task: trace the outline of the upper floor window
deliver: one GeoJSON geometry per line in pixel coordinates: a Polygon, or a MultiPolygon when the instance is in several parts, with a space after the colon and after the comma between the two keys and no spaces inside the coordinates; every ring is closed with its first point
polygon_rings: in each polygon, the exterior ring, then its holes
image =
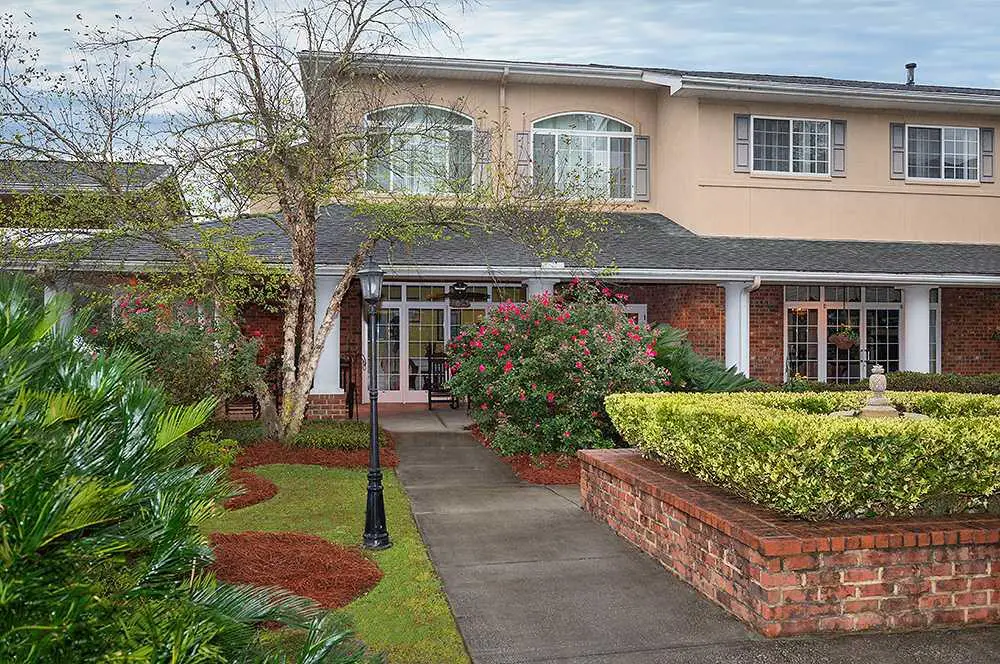
{"type": "Polygon", "coordinates": [[[366,118],[367,128],[366,163],[367,185],[370,190],[422,194],[468,191],[471,186],[473,166],[473,119],[452,110],[428,106],[397,106],[370,112],[366,118]]]}
{"type": "Polygon", "coordinates": [[[830,173],[830,120],[820,120],[760,117],[754,116],[752,120],[752,159],[753,171],[778,173],[819,174],[825,175],[830,173]]]}
{"type": "Polygon", "coordinates": [[[979,180],[979,129],[975,128],[906,125],[907,177],[912,178],[955,180],[979,180]]]}
{"type": "Polygon", "coordinates": [[[596,114],[573,113],[556,116],[537,121],[532,125],[532,145],[533,177],[536,187],[569,195],[605,197],[611,199],[631,199],[633,195],[634,169],[634,132],[632,127],[617,120],[596,114]]]}

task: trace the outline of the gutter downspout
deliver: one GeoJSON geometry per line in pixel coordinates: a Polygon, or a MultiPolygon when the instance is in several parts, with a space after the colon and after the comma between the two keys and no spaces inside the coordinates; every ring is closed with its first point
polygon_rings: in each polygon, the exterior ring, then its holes
{"type": "Polygon", "coordinates": [[[750,362],[750,355],[749,324],[750,320],[749,307],[750,293],[760,287],[762,279],[759,275],[753,277],[752,281],[734,281],[721,284],[725,292],[725,332],[724,345],[726,366],[734,367],[749,378],[750,362]]]}

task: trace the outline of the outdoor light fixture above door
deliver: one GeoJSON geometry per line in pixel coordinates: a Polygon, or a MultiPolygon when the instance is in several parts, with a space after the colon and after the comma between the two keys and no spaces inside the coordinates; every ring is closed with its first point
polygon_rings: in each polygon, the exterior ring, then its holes
{"type": "Polygon", "coordinates": [[[489,296],[485,293],[470,291],[467,282],[459,281],[452,284],[447,291],[440,295],[434,296],[428,299],[436,300],[447,299],[452,308],[469,308],[471,301],[486,301],[489,296]]]}

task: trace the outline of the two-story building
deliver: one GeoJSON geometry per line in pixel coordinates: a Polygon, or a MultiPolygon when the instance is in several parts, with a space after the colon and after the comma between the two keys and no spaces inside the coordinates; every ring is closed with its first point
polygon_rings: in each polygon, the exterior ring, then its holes
{"type": "MultiPolygon", "coordinates": [[[[432,191],[439,173],[477,173],[476,133],[500,129],[518,164],[538,182],[558,187],[587,173],[589,191],[617,202],[619,211],[601,244],[598,268],[615,265],[613,280],[627,294],[636,317],[650,323],[664,322],[687,330],[697,349],[762,380],[778,383],[796,375],[824,381],[860,381],[875,362],[892,371],[979,373],[1000,371],[1000,190],[994,175],[995,132],[1000,118],[1000,90],[778,76],[583,65],[435,58],[398,58],[379,63],[395,76],[418,83],[419,103],[401,93],[365,118],[370,127],[403,114],[417,124],[433,122],[435,141],[414,130],[414,139],[383,157],[369,159],[367,170],[372,191],[432,191]]],[[[423,401],[428,346],[437,353],[460,326],[473,320],[494,302],[551,290],[561,281],[596,272],[578,264],[542,262],[527,251],[495,239],[475,238],[436,243],[380,258],[387,272],[380,330],[380,371],[385,400],[423,401]],[[480,302],[451,302],[449,287],[459,280],[486,298],[480,302]]],[[[316,382],[316,415],[329,410],[340,392],[338,358],[363,352],[360,304],[355,300],[344,312],[336,342],[331,340],[316,382]]],[[[350,233],[336,232],[320,239],[321,291],[332,287],[354,244],[350,233]]],[[[330,207],[325,218],[331,229],[345,227],[344,210],[330,207]]]]}

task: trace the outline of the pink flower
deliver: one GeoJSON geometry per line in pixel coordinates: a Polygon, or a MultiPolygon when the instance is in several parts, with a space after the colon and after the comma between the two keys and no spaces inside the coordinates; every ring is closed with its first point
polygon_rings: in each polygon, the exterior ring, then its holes
{"type": "Polygon", "coordinates": [[[611,289],[607,287],[603,287],[601,290],[602,296],[603,294],[606,298],[612,295],[612,293],[611,289]]]}
{"type": "Polygon", "coordinates": [[[486,371],[486,367],[482,364],[480,364],[479,367],[479,372],[481,373],[486,371]]]}
{"type": "Polygon", "coordinates": [[[580,280],[579,277],[572,277],[574,278],[570,281],[571,286],[576,286],[580,284],[580,280]]]}
{"type": "Polygon", "coordinates": [[[654,348],[650,345],[648,345],[645,352],[648,357],[656,357],[657,354],[654,348]]]}
{"type": "Polygon", "coordinates": [[[546,396],[547,401],[551,404],[555,402],[555,394],[552,392],[548,392],[546,396]]]}
{"type": "Polygon", "coordinates": [[[99,331],[97,327],[95,326],[91,326],[88,331],[91,335],[95,336],[97,335],[99,331]]]}
{"type": "Polygon", "coordinates": [[[508,359],[504,365],[503,369],[504,373],[508,373],[513,369],[513,365],[512,361],[508,359]]]}
{"type": "Polygon", "coordinates": [[[570,432],[568,431],[564,431],[564,434],[563,434],[565,438],[570,438],[571,436],[570,432]]]}
{"type": "Polygon", "coordinates": [[[576,361],[575,366],[578,369],[583,369],[584,367],[582,361],[576,361]]]}

